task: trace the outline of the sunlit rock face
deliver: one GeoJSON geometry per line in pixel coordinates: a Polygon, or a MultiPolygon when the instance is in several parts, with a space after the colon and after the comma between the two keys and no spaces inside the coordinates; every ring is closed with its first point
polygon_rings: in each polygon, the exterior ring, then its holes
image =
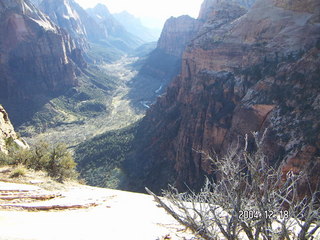
{"type": "Polygon", "coordinates": [[[320,2],[316,0],[308,0],[304,1],[294,0],[273,0],[273,2],[275,6],[283,8],[289,10],[300,12],[318,13],[319,15],[320,2]]]}
{"type": "MultiPolygon", "coordinates": [[[[211,164],[206,155],[215,153],[222,156],[233,146],[241,145],[246,134],[252,136],[251,132],[257,132],[259,136],[268,128],[262,147],[272,165],[281,160],[285,163],[284,173],[294,168],[294,171],[306,167],[310,173],[319,169],[320,138],[319,113],[319,85],[320,71],[319,67],[320,31],[317,15],[318,8],[311,12],[304,6],[293,8],[283,2],[281,6],[271,0],[259,0],[249,10],[228,1],[213,1],[215,5],[205,14],[206,19],[197,37],[192,40],[183,55],[181,73],[170,85],[167,91],[147,113],[140,125],[135,149],[126,162],[128,171],[131,170],[132,186],[138,185],[137,189],[141,191],[144,185],[159,191],[169,183],[173,183],[180,189],[185,189],[186,185],[196,188],[201,187],[204,176],[212,174],[211,164]]],[[[253,139],[249,136],[249,145],[253,149],[253,139]]]]}
{"type": "Polygon", "coordinates": [[[18,137],[11,123],[7,113],[4,108],[0,105],[0,152],[7,154],[8,152],[9,142],[12,146],[12,144],[16,144],[17,147],[24,148],[24,149],[29,148],[28,144],[22,139],[18,137]]]}
{"type": "Polygon", "coordinates": [[[78,5],[75,1],[71,0],[43,0],[39,5],[39,7],[43,12],[47,14],[54,23],[68,32],[74,40],[77,47],[85,51],[88,50],[89,46],[88,40],[93,41],[99,41],[107,38],[107,36],[103,30],[85,10],[78,5]]]}
{"type": "Polygon", "coordinates": [[[47,14],[54,23],[59,26],[63,28],[75,39],[77,44],[79,48],[85,49],[88,47],[86,30],[77,11],[74,8],[75,3],[71,0],[72,1],[66,0],[43,0],[39,6],[42,11],[47,14]]]}
{"type": "MultiPolygon", "coordinates": [[[[27,1],[1,0],[0,3],[0,63],[0,100],[6,107],[15,101],[27,104],[30,100],[30,105],[35,96],[39,95],[48,96],[53,96],[59,94],[69,88],[77,85],[77,80],[75,72],[76,66],[74,62],[81,62],[82,56],[77,51],[75,44],[67,33],[52,23],[46,16],[27,1]]],[[[13,112],[13,107],[7,107],[8,112],[13,112]]]]}
{"type": "MultiPolygon", "coordinates": [[[[207,21],[210,16],[210,15],[214,15],[217,9],[228,5],[230,6],[231,5],[235,6],[236,5],[245,9],[248,9],[252,7],[256,1],[257,0],[227,0],[229,1],[221,0],[206,0],[202,3],[199,14],[198,19],[202,21],[207,21]]],[[[226,14],[230,14],[230,12],[226,14]]]]}
{"type": "Polygon", "coordinates": [[[180,58],[186,46],[197,33],[200,27],[200,22],[196,19],[194,19],[186,15],[177,18],[173,17],[167,20],[165,24],[158,43],[157,48],[161,49],[166,53],[180,58]]]}

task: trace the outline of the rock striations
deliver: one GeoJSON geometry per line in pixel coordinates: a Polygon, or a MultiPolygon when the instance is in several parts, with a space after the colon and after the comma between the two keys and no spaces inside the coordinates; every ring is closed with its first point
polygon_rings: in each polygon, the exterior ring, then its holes
{"type": "Polygon", "coordinates": [[[204,0],[204,2],[202,3],[198,18],[199,21],[206,22],[211,16],[216,14],[217,11],[223,11],[225,15],[228,15],[232,13],[229,8],[227,11],[226,7],[231,5],[233,6],[237,6],[242,8],[247,9],[251,8],[256,1],[257,0],[227,0],[229,1],[221,0],[204,0]]]}
{"type": "Polygon", "coordinates": [[[312,173],[320,169],[320,159],[319,90],[320,66],[320,24],[317,14],[319,10],[318,4],[314,4],[312,11],[305,5],[301,6],[298,1],[285,1],[259,0],[248,10],[231,1],[205,1],[198,19],[204,22],[197,36],[190,43],[183,54],[181,74],[171,83],[167,91],[148,112],[140,124],[134,150],[125,162],[124,166],[131,179],[131,189],[142,191],[145,185],[157,191],[173,182],[180,189],[184,189],[186,185],[196,188],[201,186],[204,176],[211,174],[211,163],[203,153],[209,154],[216,153],[223,156],[229,148],[243,142],[244,136],[255,131],[260,135],[267,129],[267,134],[262,146],[271,163],[281,160],[285,163],[283,172],[298,171],[305,167],[312,173]]]}
{"type": "Polygon", "coordinates": [[[86,40],[87,36],[86,30],[82,22],[78,12],[74,8],[75,2],[67,0],[45,0],[40,3],[39,7],[43,12],[47,14],[52,21],[58,26],[63,28],[71,35],[73,39],[75,39],[78,46],[83,49],[86,49],[88,44],[86,40]]]}
{"type": "Polygon", "coordinates": [[[172,17],[167,20],[165,24],[158,43],[157,48],[162,50],[166,53],[173,56],[180,58],[185,48],[194,36],[195,37],[200,27],[200,22],[197,20],[187,15],[176,17],[172,17]]]}

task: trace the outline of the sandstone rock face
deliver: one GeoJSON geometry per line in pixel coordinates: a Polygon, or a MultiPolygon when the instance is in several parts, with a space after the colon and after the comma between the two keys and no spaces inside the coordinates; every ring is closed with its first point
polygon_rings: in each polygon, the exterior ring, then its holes
{"type": "Polygon", "coordinates": [[[47,14],[54,23],[60,27],[65,29],[71,36],[75,40],[77,47],[83,50],[87,50],[89,46],[88,44],[88,40],[95,41],[106,39],[106,35],[96,22],[88,15],[86,11],[79,6],[75,1],[71,0],[43,0],[39,6],[42,11],[47,14]]]}
{"type": "MultiPolygon", "coordinates": [[[[21,102],[26,104],[33,99],[36,95],[51,96],[63,92],[68,88],[77,85],[77,80],[75,72],[75,63],[81,57],[77,54],[75,45],[68,34],[56,26],[41,12],[28,2],[23,1],[5,0],[0,0],[0,72],[1,76],[0,83],[0,100],[6,106],[15,101],[21,102]]],[[[8,111],[11,112],[12,108],[7,106],[8,111]]],[[[32,105],[31,101],[28,105],[32,105]]]]}
{"type": "Polygon", "coordinates": [[[0,152],[2,152],[6,154],[8,153],[7,144],[8,141],[14,142],[20,147],[24,148],[28,148],[29,147],[27,143],[22,139],[19,139],[11,123],[7,113],[4,108],[0,105],[0,152]]]}
{"type": "Polygon", "coordinates": [[[210,15],[215,13],[216,9],[221,7],[221,5],[237,5],[246,9],[251,8],[256,1],[257,0],[231,0],[227,1],[221,0],[206,0],[202,3],[198,19],[202,21],[206,21],[209,17],[210,15]]]}
{"type": "Polygon", "coordinates": [[[274,2],[275,6],[290,10],[296,11],[299,12],[303,11],[313,13],[318,13],[319,15],[320,2],[316,0],[298,1],[300,0],[274,0],[274,2]]]}
{"type": "MultiPolygon", "coordinates": [[[[135,149],[126,162],[126,168],[138,172],[130,174],[133,182],[141,187],[136,189],[141,191],[143,186],[149,186],[158,191],[169,183],[174,183],[179,189],[184,189],[186,184],[194,188],[201,187],[204,175],[211,175],[211,164],[206,155],[215,153],[223,156],[231,147],[243,142],[244,136],[255,131],[261,136],[265,129],[268,129],[262,147],[272,164],[280,160],[288,162],[283,169],[284,173],[291,170],[296,171],[305,167],[309,168],[309,173],[319,170],[320,147],[319,142],[319,106],[319,87],[320,70],[319,66],[320,36],[319,24],[314,24],[315,15],[302,8],[294,11],[275,6],[272,0],[258,1],[246,14],[243,8],[223,1],[214,8],[219,10],[210,13],[198,35],[187,48],[183,56],[181,74],[170,85],[167,91],[148,112],[146,116],[140,124],[135,149]]],[[[252,149],[252,137],[248,140],[252,149]]]]}
{"type": "Polygon", "coordinates": [[[188,16],[184,15],[177,18],[172,17],[166,21],[157,46],[160,49],[164,50],[165,53],[175,56],[180,58],[186,46],[197,33],[200,27],[200,23],[199,21],[188,16]]]}
{"type": "Polygon", "coordinates": [[[197,20],[185,15],[177,18],[172,17],[166,21],[155,50],[150,53],[134,82],[133,81],[134,86],[130,94],[130,99],[138,99],[150,103],[154,102],[158,95],[162,94],[171,80],[180,72],[182,55],[187,45],[197,34],[202,23],[197,20]],[[144,92],[148,92],[152,94],[142,99],[141,99],[140,89],[144,89],[144,92]]]}
{"type": "Polygon", "coordinates": [[[83,25],[80,18],[79,14],[75,10],[72,4],[77,4],[72,1],[66,0],[43,0],[39,6],[42,11],[48,15],[50,19],[57,25],[63,28],[75,39],[77,43],[80,48],[87,48],[86,35],[86,30],[83,25]]]}

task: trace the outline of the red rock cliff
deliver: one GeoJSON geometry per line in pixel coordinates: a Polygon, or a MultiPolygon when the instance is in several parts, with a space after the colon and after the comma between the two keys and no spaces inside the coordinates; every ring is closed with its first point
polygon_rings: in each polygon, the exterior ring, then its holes
{"type": "Polygon", "coordinates": [[[0,76],[0,99],[2,103],[10,103],[14,101],[31,101],[37,95],[50,96],[58,94],[77,84],[74,61],[81,57],[81,53],[77,53],[74,43],[68,34],[56,26],[43,14],[32,5],[26,1],[4,1],[0,0],[0,76]]]}
{"type": "Polygon", "coordinates": [[[319,138],[320,127],[319,122],[319,81],[320,73],[319,64],[320,33],[319,24],[314,24],[315,15],[303,8],[293,11],[289,8],[276,6],[272,0],[260,0],[246,13],[239,6],[221,1],[208,16],[197,38],[193,40],[183,55],[182,72],[171,84],[167,91],[150,110],[140,125],[137,138],[136,149],[127,161],[127,169],[137,170],[130,175],[135,184],[149,186],[156,190],[165,187],[167,183],[175,183],[181,190],[187,184],[196,188],[201,186],[204,175],[211,174],[210,163],[200,151],[210,154],[214,152],[222,155],[232,146],[243,141],[244,135],[256,131],[260,133],[269,128],[263,147],[271,162],[279,160],[288,161],[286,169],[298,165],[302,167],[306,161],[311,169],[318,164],[320,151],[319,138]],[[302,160],[289,160],[293,158],[302,160]]]}
{"type": "Polygon", "coordinates": [[[157,48],[162,49],[166,53],[180,58],[186,46],[197,33],[200,27],[200,23],[199,21],[188,16],[184,15],[177,18],[172,17],[167,20],[165,24],[158,43],[157,48]]]}

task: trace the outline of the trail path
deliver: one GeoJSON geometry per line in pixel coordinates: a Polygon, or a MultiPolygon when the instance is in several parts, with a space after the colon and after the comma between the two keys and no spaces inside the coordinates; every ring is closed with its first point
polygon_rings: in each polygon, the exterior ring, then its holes
{"type": "MultiPolygon", "coordinates": [[[[151,196],[147,195],[108,189],[97,188],[81,185],[76,185],[59,192],[55,191],[51,192],[53,195],[59,193],[56,198],[46,201],[38,201],[23,203],[16,203],[16,205],[23,206],[54,206],[78,205],[83,207],[60,210],[42,211],[34,210],[30,211],[12,208],[5,210],[3,201],[0,205],[0,240],[83,240],[107,239],[118,240],[151,240],[162,239],[166,236],[170,239],[192,239],[192,235],[183,231],[185,229],[179,224],[161,208],[156,205],[151,196]],[[95,206],[89,205],[95,202],[95,206]]],[[[21,192],[31,191],[43,191],[47,194],[48,192],[38,187],[24,184],[15,184],[0,182],[0,197],[4,192],[21,190],[21,192]]]]}

